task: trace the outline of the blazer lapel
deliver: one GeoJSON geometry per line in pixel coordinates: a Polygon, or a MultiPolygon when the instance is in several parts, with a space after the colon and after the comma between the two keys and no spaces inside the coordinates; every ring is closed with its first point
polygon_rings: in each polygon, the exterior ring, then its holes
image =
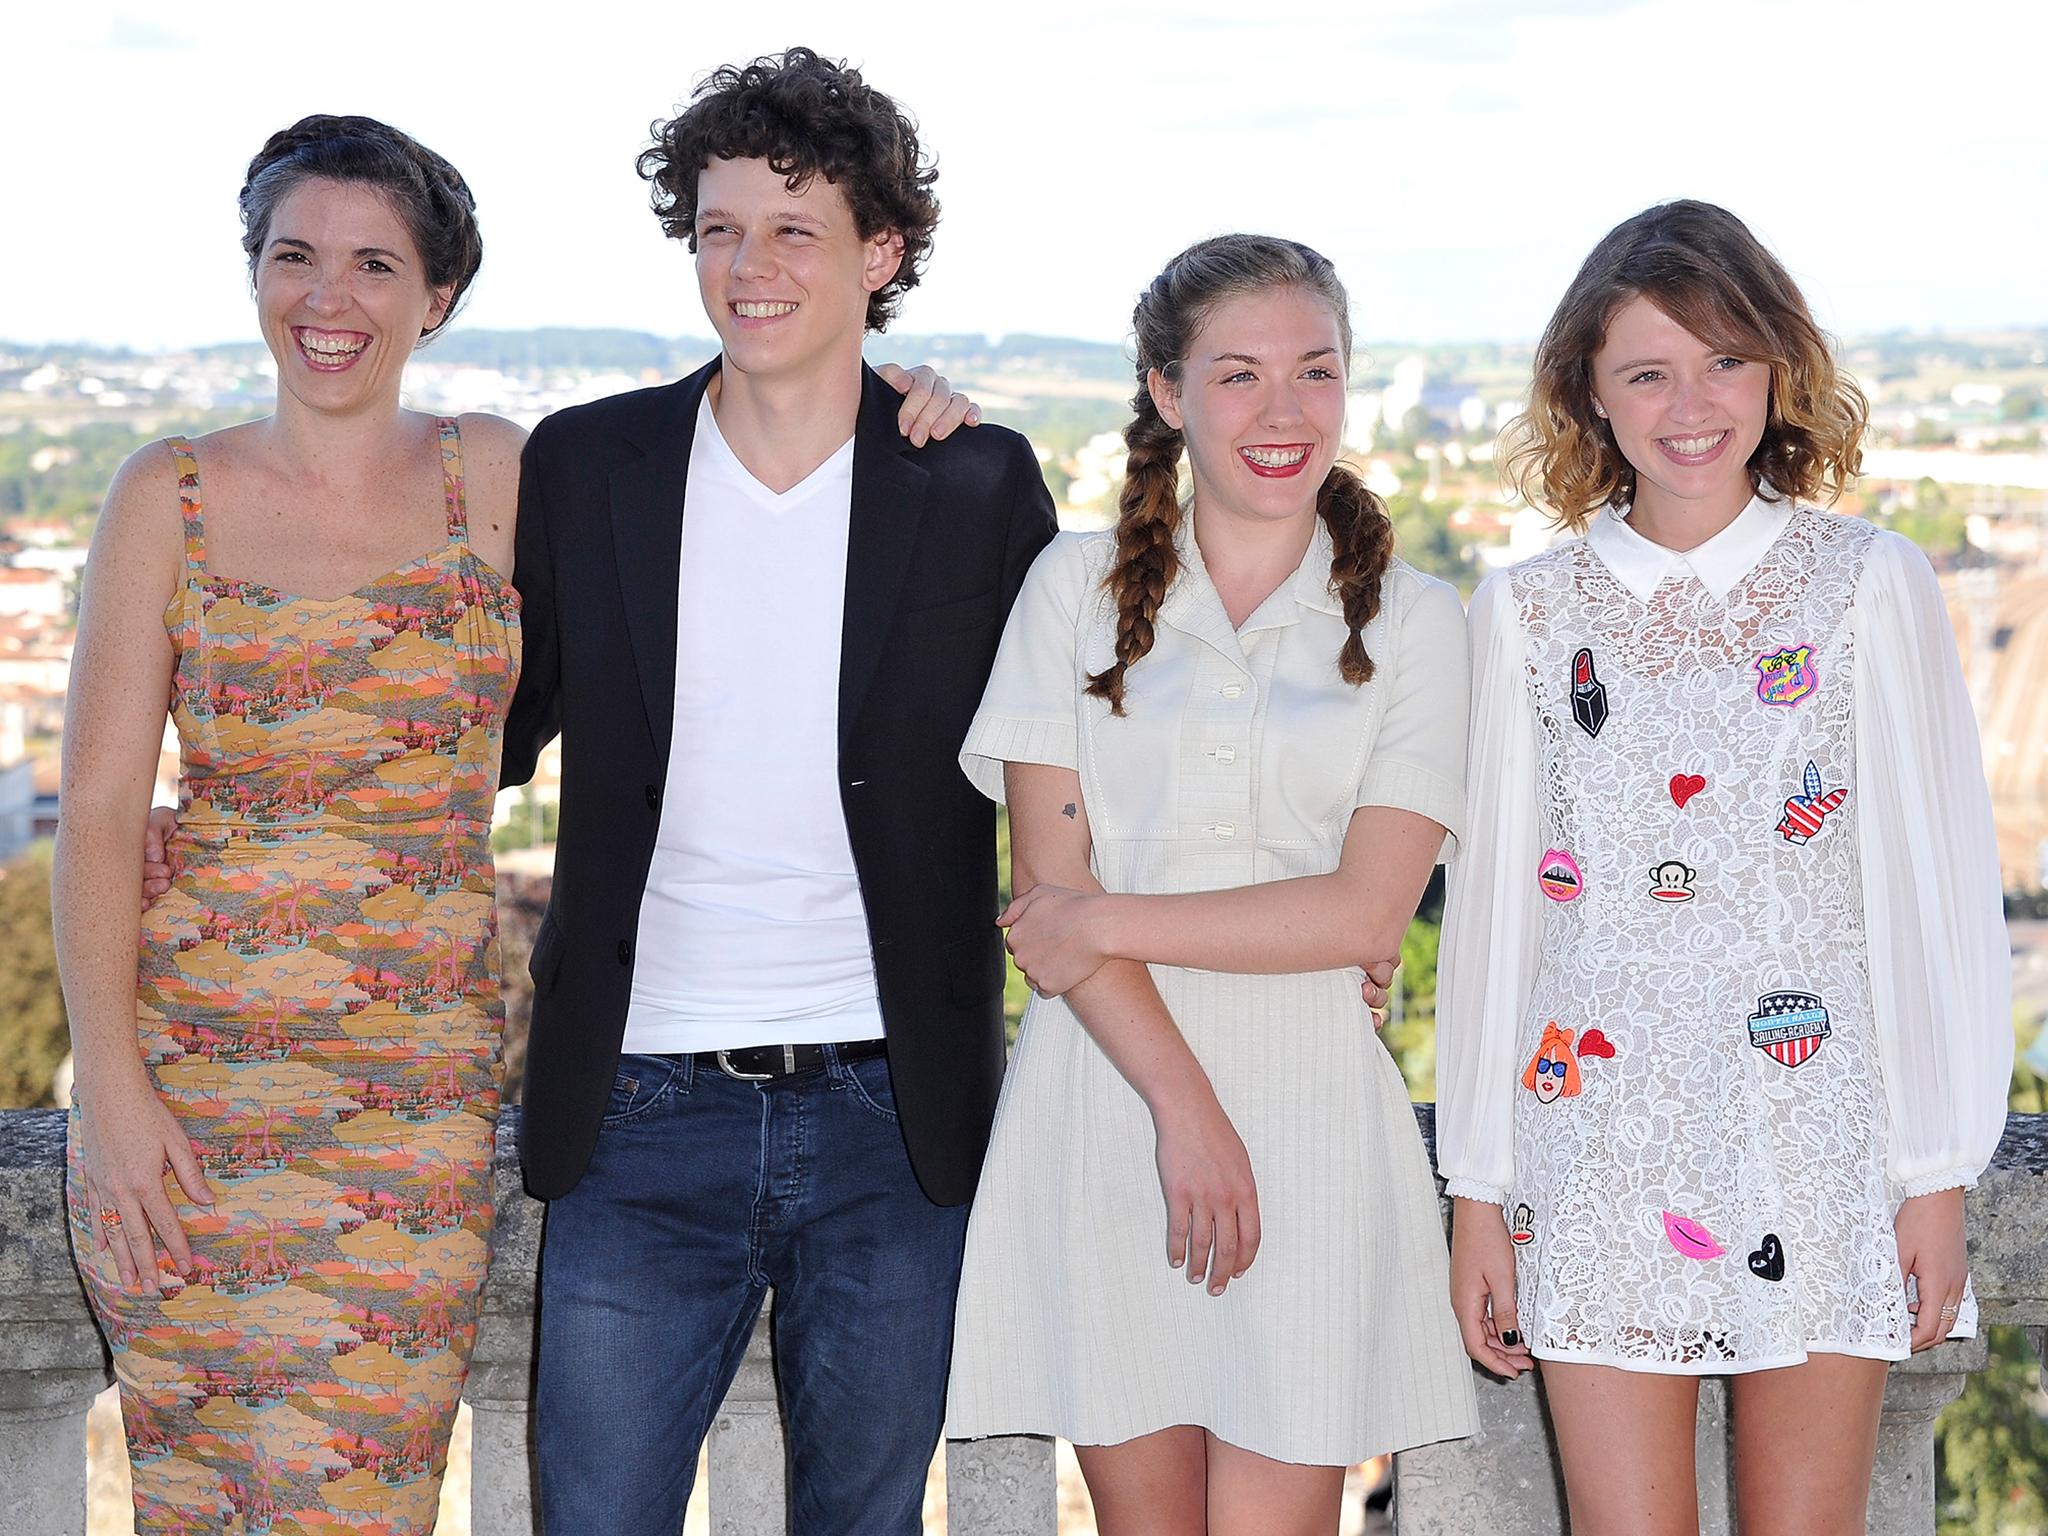
{"type": "Polygon", "coordinates": [[[637,462],[619,468],[610,476],[610,511],[623,610],[647,720],[658,759],[666,766],[673,728],[680,549],[687,476],[698,408],[718,364],[716,360],[675,385],[668,403],[634,439],[645,455],[637,462]]]}
{"type": "Polygon", "coordinates": [[[906,442],[896,426],[900,398],[864,364],[862,402],[855,435],[846,584],[843,611],[838,720],[840,747],[845,748],[851,727],[870,688],[915,549],[930,474],[905,457],[906,442]]]}

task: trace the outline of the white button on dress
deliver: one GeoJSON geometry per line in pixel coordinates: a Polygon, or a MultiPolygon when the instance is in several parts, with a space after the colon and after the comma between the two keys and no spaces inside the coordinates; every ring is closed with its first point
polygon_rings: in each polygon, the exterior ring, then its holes
{"type": "MultiPolygon", "coordinates": [[[[1259,1192],[1263,1242],[1254,1267],[1217,1299],[1169,1267],[1150,1113],[1061,999],[1032,998],[1012,1060],[971,1219],[948,1404],[949,1436],[1052,1432],[1084,1444],[1114,1443],[1174,1424],[1199,1423],[1229,1442],[1284,1461],[1331,1464],[1473,1432],[1472,1378],[1448,1308],[1445,1252],[1434,1188],[1402,1078],[1371,1026],[1355,969],[1276,977],[1151,967],[1163,998],[1249,1151],[1259,1192]]],[[[1320,525],[1300,569],[1235,629],[1184,531],[1180,572],[1159,609],[1154,650],[1129,670],[1124,718],[1083,688],[1113,657],[1114,610],[1100,584],[1115,549],[1111,534],[1064,535],[1038,559],[1014,610],[961,763],[983,792],[1000,799],[1006,761],[1075,768],[1081,780],[1098,878],[1109,891],[1170,894],[1334,871],[1354,809],[1394,805],[1460,827],[1467,640],[1456,592],[1397,563],[1385,576],[1383,612],[1363,633],[1378,675],[1362,688],[1342,682],[1336,660],[1348,632],[1327,583],[1331,548],[1320,525]]]]}

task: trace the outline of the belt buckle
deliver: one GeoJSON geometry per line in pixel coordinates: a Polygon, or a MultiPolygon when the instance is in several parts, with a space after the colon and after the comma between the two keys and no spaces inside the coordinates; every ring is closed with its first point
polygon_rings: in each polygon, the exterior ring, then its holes
{"type": "Polygon", "coordinates": [[[719,1067],[729,1078],[745,1082],[764,1082],[774,1080],[775,1073],[753,1073],[741,1071],[733,1066],[727,1050],[718,1050],[715,1054],[719,1067]]]}

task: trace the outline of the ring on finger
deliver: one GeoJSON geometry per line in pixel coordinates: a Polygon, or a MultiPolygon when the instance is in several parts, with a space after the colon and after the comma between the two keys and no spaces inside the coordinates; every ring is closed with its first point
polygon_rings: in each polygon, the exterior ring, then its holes
{"type": "Polygon", "coordinates": [[[110,1231],[117,1228],[121,1225],[121,1218],[117,1209],[110,1206],[102,1206],[98,1212],[98,1220],[102,1227],[110,1231]]]}

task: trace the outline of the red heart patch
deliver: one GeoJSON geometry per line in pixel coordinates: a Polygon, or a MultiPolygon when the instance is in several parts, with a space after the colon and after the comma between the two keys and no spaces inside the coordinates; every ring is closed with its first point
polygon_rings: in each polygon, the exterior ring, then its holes
{"type": "Polygon", "coordinates": [[[1677,806],[1683,808],[1690,799],[1705,788],[1706,782],[1704,776],[1695,774],[1679,774],[1672,777],[1669,783],[1669,788],[1671,796],[1677,806]]]}
{"type": "Polygon", "coordinates": [[[1589,1028],[1583,1032],[1577,1047],[1578,1053],[1581,1057],[1595,1057],[1605,1059],[1614,1059],[1617,1053],[1615,1047],[1598,1028],[1589,1028]]]}

